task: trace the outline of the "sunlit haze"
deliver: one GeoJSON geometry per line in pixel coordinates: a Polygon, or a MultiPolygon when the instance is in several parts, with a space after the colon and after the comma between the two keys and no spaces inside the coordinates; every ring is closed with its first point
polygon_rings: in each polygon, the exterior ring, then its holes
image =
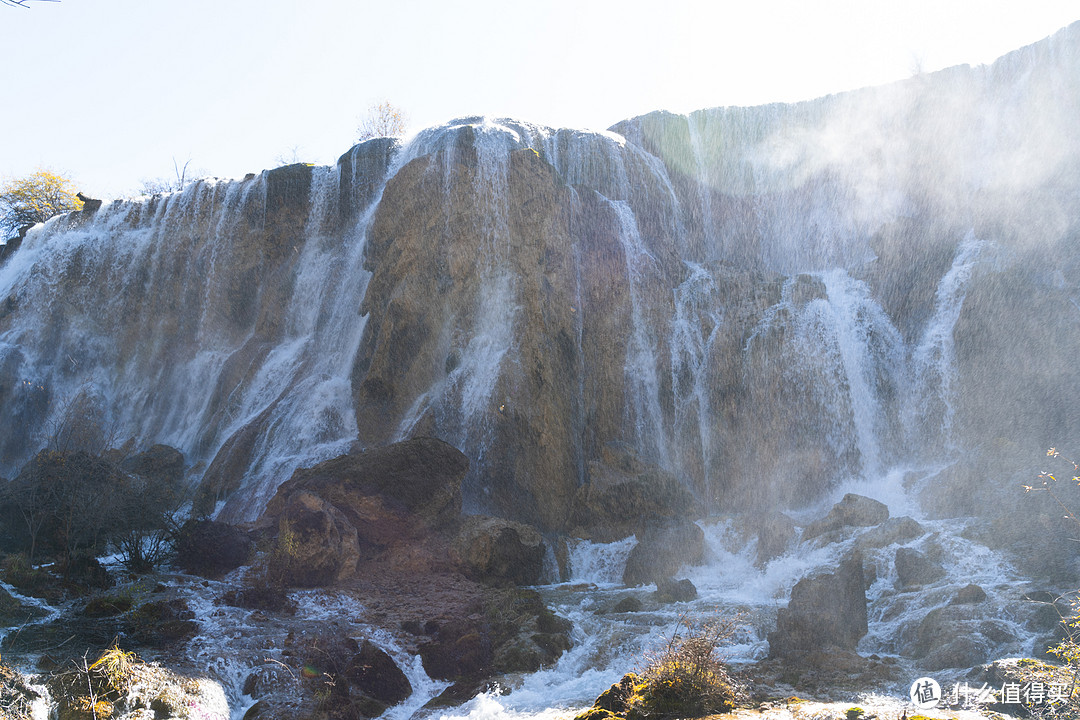
{"type": "Polygon", "coordinates": [[[896,80],[958,64],[982,64],[1047,36],[1080,17],[1074,0],[998,2],[919,0],[897,3],[844,1],[684,2],[650,3],[557,1],[538,4],[483,2],[310,3],[247,0],[170,2],[129,0],[63,0],[57,3],[31,2],[28,8],[0,6],[0,37],[5,110],[0,116],[0,177],[21,176],[40,167],[68,173],[87,194],[106,198],[134,193],[143,179],[173,175],[173,160],[208,174],[231,178],[294,160],[330,164],[355,141],[358,121],[374,103],[387,99],[407,112],[411,131],[466,115],[510,116],[546,125],[602,129],[628,117],[659,109],[683,113],[706,107],[794,101],[896,80]]]}

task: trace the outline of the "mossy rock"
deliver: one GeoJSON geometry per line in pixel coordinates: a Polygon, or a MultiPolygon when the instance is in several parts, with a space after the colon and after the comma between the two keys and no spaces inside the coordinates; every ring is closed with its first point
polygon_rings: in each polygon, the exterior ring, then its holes
{"type": "Polygon", "coordinates": [[[566,634],[557,633],[536,633],[531,636],[532,641],[546,653],[550,657],[559,657],[562,653],[571,649],[572,643],[566,634]]]}
{"type": "Polygon", "coordinates": [[[645,686],[639,677],[633,673],[627,673],[619,682],[614,684],[598,696],[592,707],[576,716],[573,720],[608,720],[612,718],[625,718],[637,693],[645,686]]]}
{"type": "Polygon", "coordinates": [[[574,720],[609,720],[622,717],[606,709],[595,707],[595,706],[575,716],[574,720]]]}
{"type": "Polygon", "coordinates": [[[612,608],[612,612],[618,613],[635,612],[640,612],[643,606],[641,600],[633,596],[627,596],[618,601],[612,608]]]}
{"type": "Polygon", "coordinates": [[[156,647],[166,646],[186,639],[196,633],[199,627],[194,620],[195,615],[184,600],[177,599],[170,601],[157,601],[145,603],[132,612],[129,618],[133,637],[142,643],[156,647]]]}
{"type": "Polygon", "coordinates": [[[549,634],[559,634],[566,635],[571,632],[573,625],[571,621],[557,615],[547,607],[543,607],[540,611],[537,617],[537,628],[540,633],[549,634]]]}
{"type": "Polygon", "coordinates": [[[103,596],[97,596],[88,601],[82,612],[83,616],[93,618],[106,617],[110,617],[122,614],[130,610],[133,604],[131,597],[120,595],[114,596],[107,595],[103,596]]]}

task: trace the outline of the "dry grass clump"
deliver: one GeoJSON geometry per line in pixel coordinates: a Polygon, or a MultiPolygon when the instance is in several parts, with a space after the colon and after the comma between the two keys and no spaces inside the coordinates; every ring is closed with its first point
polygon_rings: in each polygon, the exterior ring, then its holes
{"type": "Polygon", "coordinates": [[[666,720],[670,718],[691,718],[732,711],[745,696],[743,687],[731,677],[725,663],[717,654],[717,649],[732,638],[738,626],[738,620],[696,622],[683,615],[664,648],[647,655],[645,667],[640,675],[629,673],[600,696],[592,708],[577,716],[576,720],[666,720]]]}
{"type": "Polygon", "coordinates": [[[72,670],[54,673],[50,680],[51,689],[58,700],[57,716],[59,720],[105,720],[115,715],[117,702],[121,700],[134,682],[137,669],[141,664],[134,652],[125,651],[115,645],[105,651],[90,665],[84,659],[72,670]]]}
{"type": "Polygon", "coordinates": [[[731,639],[737,627],[736,621],[709,621],[697,623],[684,616],[680,620],[668,643],[662,650],[649,656],[642,675],[645,687],[642,697],[647,710],[643,718],[692,717],[727,712],[733,709],[741,694],[741,688],[731,677],[725,664],[716,654],[717,649],[731,639]]]}

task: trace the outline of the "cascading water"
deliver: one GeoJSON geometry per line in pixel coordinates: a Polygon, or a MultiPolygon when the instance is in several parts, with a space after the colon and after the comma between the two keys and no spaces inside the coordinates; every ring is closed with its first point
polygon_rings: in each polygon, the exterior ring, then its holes
{"type": "MultiPolygon", "coordinates": [[[[517,310],[515,279],[505,262],[512,239],[508,224],[508,152],[519,147],[532,128],[501,125],[485,119],[475,124],[453,124],[414,141],[414,145],[422,145],[424,154],[442,153],[428,162],[442,164],[444,196],[442,200],[447,224],[453,211],[451,174],[455,164],[454,133],[463,127],[472,128],[477,161],[471,189],[475,198],[482,255],[478,259],[480,277],[479,292],[474,301],[472,325],[464,333],[467,341],[456,356],[455,367],[417,397],[400,422],[393,438],[399,440],[410,436],[425,413],[434,413],[449,439],[473,457],[482,458],[489,441],[490,429],[483,419],[493,397],[504,359],[513,350],[515,321],[517,310]]],[[[461,330],[452,326],[439,329],[445,335],[461,334],[461,330]]]]}
{"type": "MultiPolygon", "coordinates": [[[[228,438],[256,420],[267,408],[275,407],[275,418],[261,428],[248,477],[286,479],[297,467],[346,452],[356,435],[356,422],[349,396],[348,373],[365,325],[365,319],[356,314],[369,274],[362,270],[365,225],[370,223],[370,207],[342,249],[325,234],[321,226],[332,212],[339,181],[337,169],[325,169],[313,177],[310,201],[312,208],[305,225],[293,293],[285,313],[285,336],[269,351],[248,383],[233,390],[237,405],[224,434],[228,438]]],[[[260,508],[274,488],[264,483],[249,487],[245,499],[247,508],[260,508]]]]}
{"type": "MultiPolygon", "coordinates": [[[[713,430],[714,414],[708,389],[708,362],[718,336],[722,329],[724,311],[717,298],[718,290],[711,276],[702,266],[688,263],[689,276],[674,290],[675,313],[671,325],[671,369],[674,400],[674,431],[679,434],[691,426],[690,433],[697,440],[693,455],[700,459],[702,487],[697,490],[700,496],[709,497],[713,479],[711,475],[716,453],[713,444],[713,430]]],[[[683,467],[691,463],[679,462],[683,467]]]]}
{"type": "MultiPolygon", "coordinates": [[[[903,340],[880,307],[869,296],[867,288],[854,280],[841,270],[834,270],[822,275],[828,299],[811,301],[801,313],[798,323],[798,335],[809,345],[816,345],[825,353],[825,378],[832,378],[819,386],[826,397],[824,417],[834,418],[851,428],[833,436],[854,439],[860,458],[858,470],[864,476],[877,476],[883,469],[882,438],[887,437],[884,427],[889,408],[885,398],[896,393],[903,380],[903,340]]],[[[810,357],[813,352],[806,352],[804,357],[810,357]]]]}
{"type": "Polygon", "coordinates": [[[912,352],[911,371],[916,390],[910,394],[904,420],[906,434],[924,447],[949,450],[954,416],[954,346],[953,331],[959,318],[972,272],[985,245],[970,230],[958,247],[952,266],[939,283],[935,294],[934,311],[917,345],[912,352]]]}
{"type": "Polygon", "coordinates": [[[633,212],[626,203],[612,201],[611,206],[617,216],[619,224],[618,237],[625,255],[629,288],[632,330],[624,370],[631,397],[630,408],[635,443],[651,457],[656,458],[661,467],[671,468],[670,445],[660,404],[658,371],[655,350],[658,339],[651,335],[652,325],[644,314],[641,284],[656,261],[644,247],[633,212]]]}
{"type": "MultiPolygon", "coordinates": [[[[1064,142],[1054,174],[1035,173],[1009,142],[1036,109],[1020,108],[1008,123],[978,122],[979,152],[950,133],[939,139],[933,102],[966,81],[977,110],[947,106],[960,119],[1007,110],[995,97],[1041,97],[1036,60],[1072,81],[1075,52],[1016,57],[992,73],[955,73],[937,90],[931,81],[787,106],[724,109],[637,119],[604,133],[549,129],[510,120],[467,118],[420,133],[402,146],[372,141],[353,148],[335,168],[286,167],[238,182],[201,182],[171,196],[114,204],[35,227],[0,269],[0,412],[10,432],[0,440],[5,475],[31,456],[77,398],[106,438],[174,444],[227,501],[222,517],[251,520],[292,470],[351,449],[429,433],[454,441],[471,459],[465,506],[505,514],[565,533],[581,487],[621,472],[666,470],[722,518],[705,519],[706,565],[681,570],[700,591],[691,605],[661,606],[644,590],[619,586],[632,537],[614,544],[572,542],[569,582],[541,588],[547,602],[575,622],[574,645],[552,668],[506,680],[510,695],[482,695],[456,714],[548,716],[589,702],[668,632],[680,612],[745,612],[748,625],[730,653],[739,662],[762,657],[776,613],[799,578],[860,548],[870,571],[870,630],[859,651],[897,656],[917,669],[913,636],[928,613],[949,606],[960,582],[978,582],[997,621],[976,641],[997,652],[1032,652],[1034,634],[1009,611],[1025,580],[993,551],[963,537],[965,521],[922,511],[919,489],[945,480],[935,472],[990,419],[969,398],[977,371],[960,366],[962,342],[994,325],[967,303],[985,248],[1015,240],[1016,265],[1072,248],[1076,237],[1073,142],[1064,142]],[[918,534],[877,544],[855,529],[832,542],[804,541],[759,568],[751,526],[761,510],[788,510],[802,528],[847,492],[873,497],[918,523],[918,534]],[[937,557],[946,574],[916,594],[898,586],[895,555],[904,546],[937,557]],[[1007,203],[1021,167],[1033,194],[1007,203]],[[616,602],[632,594],[646,603],[643,612],[615,612],[616,602]]],[[[212,637],[212,627],[192,644],[197,659],[241,695],[240,637],[212,637]]],[[[1074,286],[1058,288],[1031,270],[1046,309],[1061,296],[1070,315],[1054,327],[1075,332],[1074,286]]],[[[428,698],[439,690],[390,633],[378,636],[428,698]]],[[[336,607],[357,632],[371,633],[360,606],[336,607]]],[[[323,620],[311,593],[303,599],[302,620],[323,620]]]]}

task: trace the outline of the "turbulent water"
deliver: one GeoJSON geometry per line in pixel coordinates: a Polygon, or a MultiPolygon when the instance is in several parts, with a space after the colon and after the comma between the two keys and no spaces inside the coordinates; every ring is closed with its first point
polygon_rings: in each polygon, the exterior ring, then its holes
{"type": "MultiPolygon", "coordinates": [[[[513,515],[559,532],[590,466],[612,442],[630,446],[641,460],[676,475],[707,510],[708,563],[685,571],[702,593],[692,609],[743,611],[749,622],[731,657],[755,660],[794,581],[814,568],[833,565],[857,540],[798,548],[759,571],[735,511],[778,507],[810,520],[850,490],[878,498],[927,529],[911,546],[933,545],[949,574],[917,599],[893,591],[892,546],[871,552],[870,630],[861,652],[899,655],[914,622],[970,581],[982,585],[1006,622],[1024,580],[1007,561],[959,535],[964,511],[920,505],[919,493],[968,448],[1022,432],[1040,443],[1047,430],[1080,431],[1078,412],[1064,400],[1080,382],[1070,365],[1045,362],[1044,342],[1077,336],[1080,160],[1080,25],[983,68],[962,68],[797,105],[704,110],[685,117],[658,113],[620,123],[607,132],[557,130],[510,120],[466,117],[400,142],[376,139],[352,148],[333,168],[289,166],[236,181],[200,181],[173,195],[110,203],[94,213],[59,217],[33,229],[0,268],[1,472],[9,477],[43,444],[167,444],[180,448],[224,519],[253,519],[292,471],[347,451],[423,434],[443,436],[470,456],[466,508],[513,515]]],[[[582,541],[572,549],[572,582],[543,588],[546,598],[575,623],[575,648],[553,667],[513,682],[510,695],[482,695],[459,712],[470,717],[552,715],[557,707],[583,705],[671,628],[681,607],[625,616],[600,611],[628,592],[619,585],[628,540],[607,547],[582,541]]],[[[236,687],[229,638],[196,642],[195,656],[236,687]]],[[[440,690],[389,636],[379,636],[426,695],[440,690]]],[[[1034,636],[1015,622],[995,651],[1030,653],[1034,636]]]]}

